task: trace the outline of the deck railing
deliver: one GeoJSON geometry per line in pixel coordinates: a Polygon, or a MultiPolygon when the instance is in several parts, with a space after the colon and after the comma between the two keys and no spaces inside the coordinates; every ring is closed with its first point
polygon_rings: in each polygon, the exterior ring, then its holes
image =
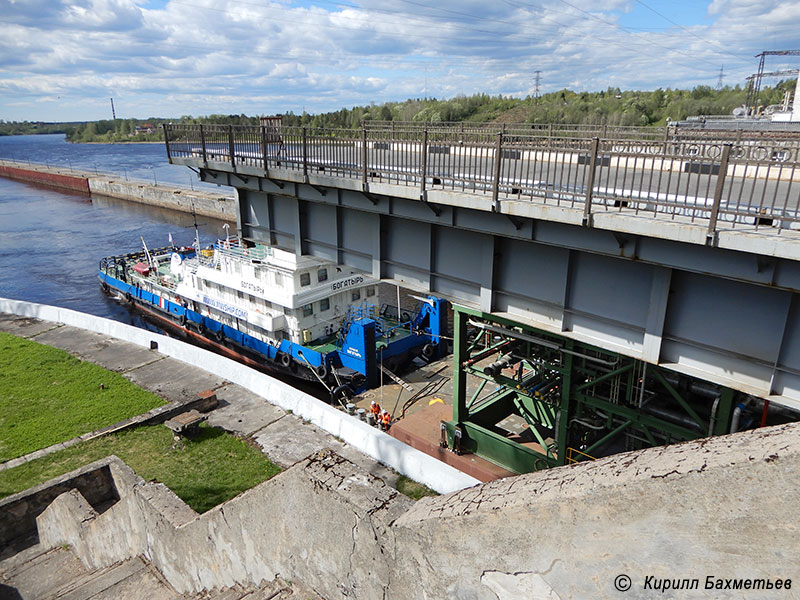
{"type": "Polygon", "coordinates": [[[430,125],[373,123],[358,130],[283,126],[278,137],[266,127],[219,125],[164,125],[169,160],[190,157],[198,164],[236,171],[246,166],[267,172],[286,169],[301,172],[305,178],[314,175],[361,180],[364,185],[381,182],[418,188],[423,201],[434,189],[489,196],[498,210],[501,201],[515,200],[581,209],[586,223],[599,213],[621,212],[705,224],[710,238],[720,229],[747,226],[749,230],[767,228],[773,232],[800,228],[800,139],[790,136],[767,139],[731,131],[677,132],[673,128],[652,130],[659,134],[637,138],[621,128],[605,128],[606,137],[583,135],[598,132],[580,127],[524,131],[513,128],[476,128],[468,124],[430,125]]]}

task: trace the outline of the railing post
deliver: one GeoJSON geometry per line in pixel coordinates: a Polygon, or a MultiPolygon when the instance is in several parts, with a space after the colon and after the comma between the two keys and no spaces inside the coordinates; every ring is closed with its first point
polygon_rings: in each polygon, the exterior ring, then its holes
{"type": "Polygon", "coordinates": [[[421,147],[421,159],[420,166],[421,170],[420,199],[423,201],[427,201],[426,181],[427,173],[428,140],[428,129],[426,124],[423,130],[423,137],[421,147]]]}
{"type": "Polygon", "coordinates": [[[367,184],[367,134],[366,125],[362,123],[362,143],[361,152],[362,174],[362,184],[366,190],[367,184]]]}
{"type": "Polygon", "coordinates": [[[589,169],[586,186],[586,191],[584,208],[583,223],[584,226],[591,226],[591,207],[598,155],[599,145],[599,138],[595,137],[592,141],[590,156],[589,169]]]}
{"type": "Polygon", "coordinates": [[[493,212],[500,212],[499,199],[499,189],[502,161],[502,149],[503,133],[499,132],[496,139],[494,163],[494,169],[492,187],[492,196],[493,212]]]}
{"type": "Polygon", "coordinates": [[[229,148],[230,160],[232,167],[235,173],[236,168],[235,159],[235,152],[233,132],[233,126],[229,124],[229,148]]]}
{"type": "Polygon", "coordinates": [[[307,127],[304,126],[302,129],[302,148],[303,170],[303,174],[304,182],[308,183],[308,160],[307,137],[307,127]]]}
{"type": "Polygon", "coordinates": [[[720,163],[719,170],[715,188],[713,202],[709,219],[709,223],[706,237],[708,244],[712,243],[715,237],[716,227],[727,172],[732,144],[724,144],[720,163]]]}
{"type": "Polygon", "coordinates": [[[268,155],[267,146],[266,125],[260,125],[261,133],[261,138],[262,154],[263,166],[265,174],[268,172],[268,155]]]}
{"type": "Polygon", "coordinates": [[[208,165],[207,157],[206,144],[203,125],[201,123],[199,127],[201,142],[203,162],[206,169],[208,165]]]}
{"type": "Polygon", "coordinates": [[[162,126],[164,133],[166,149],[167,157],[169,163],[172,163],[171,157],[171,153],[169,143],[169,126],[167,123],[163,123],[162,126]]]}

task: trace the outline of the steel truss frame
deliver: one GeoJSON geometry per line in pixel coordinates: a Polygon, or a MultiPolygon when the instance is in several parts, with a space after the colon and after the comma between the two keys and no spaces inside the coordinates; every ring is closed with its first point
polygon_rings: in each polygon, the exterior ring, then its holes
{"type": "Polygon", "coordinates": [[[443,423],[443,443],[456,452],[472,452],[513,472],[522,473],[566,464],[620,451],[660,445],[729,432],[734,404],[734,390],[715,385],[703,398],[689,391],[691,381],[684,376],[644,362],[519,323],[507,318],[454,304],[454,391],[453,420],[443,423]],[[497,424],[510,415],[517,415],[527,422],[526,440],[504,430],[497,424]],[[468,377],[479,380],[475,391],[468,398],[467,387],[468,377]]]}

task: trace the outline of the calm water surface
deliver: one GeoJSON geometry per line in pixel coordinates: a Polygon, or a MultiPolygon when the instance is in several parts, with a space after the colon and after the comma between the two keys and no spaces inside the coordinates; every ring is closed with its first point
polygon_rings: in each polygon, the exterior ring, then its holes
{"type": "MultiPolygon", "coordinates": [[[[98,262],[103,257],[141,249],[143,236],[149,247],[167,245],[170,231],[178,244],[190,244],[194,236],[192,215],[124,201],[55,190],[0,177],[0,296],[60,306],[139,325],[142,321],[112,298],[101,292],[97,277],[98,262]]],[[[189,185],[189,176],[196,177],[190,170],[167,164],[163,144],[67,144],[61,135],[0,137],[0,157],[86,169],[118,173],[144,178],[155,173],[158,180],[189,185]]],[[[221,221],[198,217],[201,243],[208,243],[224,235],[221,221]]]]}

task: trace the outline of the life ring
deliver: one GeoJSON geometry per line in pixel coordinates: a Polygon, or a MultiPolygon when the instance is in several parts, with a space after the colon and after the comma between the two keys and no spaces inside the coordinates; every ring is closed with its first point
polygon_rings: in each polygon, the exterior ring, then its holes
{"type": "Polygon", "coordinates": [[[343,399],[351,399],[354,395],[353,389],[347,384],[342,384],[334,389],[331,393],[331,400],[333,401],[343,399]]]}
{"type": "Polygon", "coordinates": [[[202,319],[201,317],[201,321],[197,322],[196,324],[197,332],[201,334],[205,334],[206,330],[206,328],[202,319]]]}
{"type": "Polygon", "coordinates": [[[289,368],[293,361],[291,355],[287,353],[283,353],[280,357],[280,361],[282,365],[283,366],[289,368]]]}
{"type": "Polygon", "coordinates": [[[178,321],[181,327],[185,327],[187,320],[185,313],[184,314],[180,314],[178,318],[178,321]]]}
{"type": "Polygon", "coordinates": [[[212,333],[213,338],[218,342],[221,342],[225,336],[222,327],[218,330],[214,330],[212,333]]]}
{"type": "Polygon", "coordinates": [[[437,344],[430,342],[432,343],[427,343],[423,346],[422,351],[422,355],[427,359],[431,359],[434,355],[436,350],[437,344]]]}
{"type": "Polygon", "coordinates": [[[319,366],[315,367],[315,371],[318,377],[323,380],[326,379],[329,374],[329,370],[327,365],[323,361],[319,366]]]}
{"type": "Polygon", "coordinates": [[[406,322],[411,320],[410,314],[409,313],[404,311],[401,315],[401,320],[402,322],[406,322]]]}

